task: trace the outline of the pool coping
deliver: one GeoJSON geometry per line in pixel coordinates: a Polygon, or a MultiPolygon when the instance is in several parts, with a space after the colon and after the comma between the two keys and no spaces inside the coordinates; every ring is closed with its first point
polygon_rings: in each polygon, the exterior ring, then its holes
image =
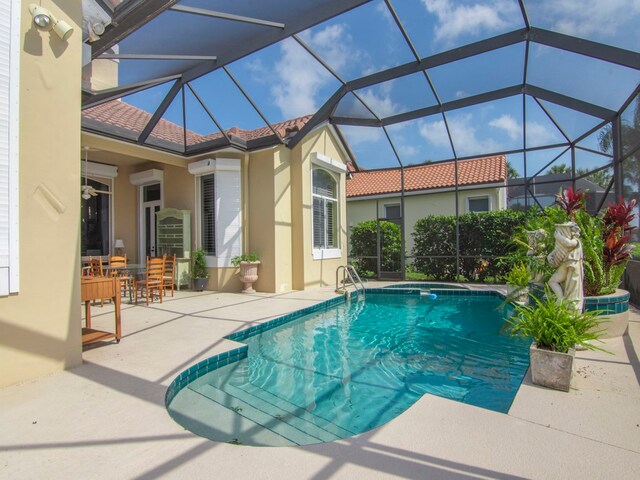
{"type": "MultiPolygon", "coordinates": [[[[362,293],[366,297],[367,293],[372,294],[403,295],[414,295],[421,296],[424,292],[420,289],[412,286],[420,284],[409,284],[407,288],[397,287],[390,288],[384,287],[365,288],[364,290],[350,291],[343,295],[339,295],[333,298],[305,308],[283,315],[271,320],[232,333],[222,338],[238,342],[298,319],[308,314],[323,310],[338,304],[350,301],[362,293]]],[[[176,376],[167,389],[164,401],[167,409],[177,394],[189,384],[202,376],[227,365],[248,358],[248,344],[214,355],[191,366],[176,376]]],[[[430,289],[430,294],[445,296],[496,296],[507,300],[506,295],[499,291],[491,289],[474,290],[466,289],[430,289]]]]}

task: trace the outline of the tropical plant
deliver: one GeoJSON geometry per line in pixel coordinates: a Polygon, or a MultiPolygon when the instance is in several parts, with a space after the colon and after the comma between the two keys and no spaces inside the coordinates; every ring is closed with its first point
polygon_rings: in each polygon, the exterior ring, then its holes
{"type": "Polygon", "coordinates": [[[556,204],[560,206],[566,213],[569,218],[575,219],[575,212],[584,208],[587,196],[578,189],[574,190],[572,186],[567,189],[562,191],[556,195],[556,204]]]}
{"type": "Polygon", "coordinates": [[[561,164],[557,165],[554,165],[548,169],[546,173],[549,174],[558,174],[567,173],[571,171],[571,169],[565,164],[561,164]]]}
{"type": "Polygon", "coordinates": [[[232,257],[231,262],[232,265],[236,267],[240,265],[241,262],[256,262],[260,261],[258,255],[254,252],[252,252],[248,254],[244,254],[232,257]]]}
{"type": "Polygon", "coordinates": [[[564,300],[560,301],[547,289],[545,297],[541,299],[532,296],[534,303],[527,306],[515,306],[516,313],[509,321],[511,334],[533,338],[538,348],[566,353],[574,346],[578,345],[590,350],[604,350],[590,343],[601,336],[602,332],[599,328],[598,311],[588,311],[581,313],[575,310],[571,303],[564,300]]]}
{"type": "Polygon", "coordinates": [[[205,279],[209,277],[209,274],[206,265],[206,253],[204,249],[197,249],[193,251],[192,266],[191,276],[195,279],[205,279]]]}
{"type": "Polygon", "coordinates": [[[511,269],[505,276],[506,283],[519,287],[527,287],[529,283],[530,279],[530,275],[529,270],[523,263],[516,263],[511,269]]]}
{"type": "MultiPolygon", "coordinates": [[[[632,249],[628,242],[630,238],[629,234],[634,228],[631,224],[635,217],[633,210],[636,204],[633,200],[627,204],[621,199],[618,204],[610,204],[604,216],[591,216],[585,209],[585,197],[583,193],[571,188],[556,195],[556,204],[541,210],[532,210],[528,215],[524,230],[518,230],[514,240],[520,247],[514,258],[527,262],[536,261],[526,258],[525,253],[527,248],[525,232],[529,230],[545,229],[547,234],[541,250],[547,254],[553,250],[555,225],[569,221],[575,221],[580,228],[580,238],[583,250],[584,282],[584,296],[595,296],[613,293],[619,285],[632,249]]],[[[549,265],[543,265],[548,274],[549,265]]]]}

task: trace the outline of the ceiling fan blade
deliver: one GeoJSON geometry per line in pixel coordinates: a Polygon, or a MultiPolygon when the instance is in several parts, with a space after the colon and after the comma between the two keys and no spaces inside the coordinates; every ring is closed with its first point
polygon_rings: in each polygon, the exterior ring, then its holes
{"type": "Polygon", "coordinates": [[[93,191],[100,194],[104,194],[111,195],[112,193],[111,191],[97,190],[93,189],[93,191]]]}

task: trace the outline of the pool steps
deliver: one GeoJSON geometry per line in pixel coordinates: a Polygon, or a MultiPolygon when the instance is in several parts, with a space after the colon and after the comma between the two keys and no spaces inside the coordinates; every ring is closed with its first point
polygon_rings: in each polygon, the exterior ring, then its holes
{"type": "Polygon", "coordinates": [[[208,384],[203,384],[193,388],[187,387],[191,390],[233,411],[250,421],[297,445],[327,442],[354,435],[353,433],[341,428],[334,424],[278,397],[258,387],[254,386],[248,390],[242,389],[229,384],[225,384],[219,387],[208,384]]]}

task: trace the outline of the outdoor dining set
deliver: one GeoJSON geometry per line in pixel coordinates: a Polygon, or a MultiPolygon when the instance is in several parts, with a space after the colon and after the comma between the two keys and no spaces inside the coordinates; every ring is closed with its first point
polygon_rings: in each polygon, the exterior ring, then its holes
{"type": "Polygon", "coordinates": [[[105,261],[104,257],[89,257],[82,269],[82,277],[113,277],[117,279],[123,296],[128,296],[129,300],[137,304],[139,296],[145,298],[147,305],[158,297],[161,304],[163,297],[169,290],[174,297],[174,283],[176,255],[164,255],[160,257],[146,257],[146,263],[138,264],[128,263],[126,254],[121,256],[108,256],[105,261]]]}
{"type": "Polygon", "coordinates": [[[164,255],[160,257],[147,257],[145,264],[128,264],[126,255],[120,256],[110,256],[104,261],[102,257],[89,257],[82,267],[81,290],[81,298],[85,305],[85,326],[82,330],[82,341],[83,345],[114,339],[119,343],[121,336],[121,315],[120,308],[122,296],[128,296],[130,302],[137,304],[139,296],[145,298],[147,307],[157,297],[161,303],[164,296],[168,291],[174,296],[174,281],[176,254],[170,256],[164,255]],[[91,315],[91,304],[99,301],[102,306],[105,300],[112,301],[114,305],[115,329],[111,332],[92,328],[91,315]]]}

